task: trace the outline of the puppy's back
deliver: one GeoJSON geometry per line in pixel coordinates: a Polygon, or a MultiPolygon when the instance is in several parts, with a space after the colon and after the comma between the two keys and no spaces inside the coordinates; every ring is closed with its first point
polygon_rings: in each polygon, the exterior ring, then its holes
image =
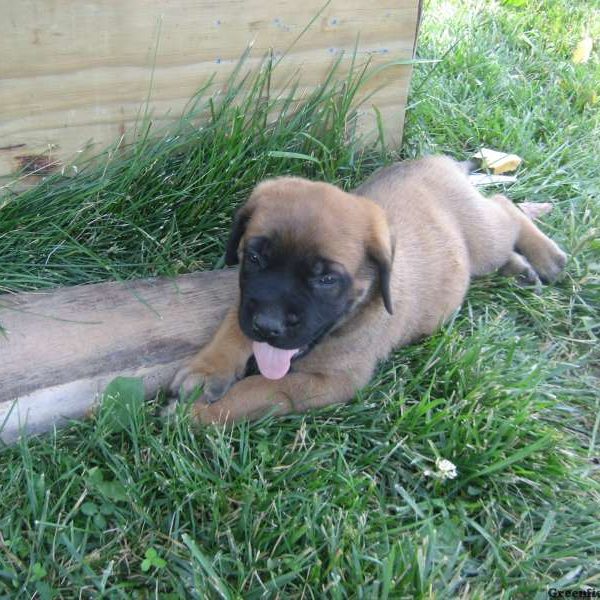
{"type": "Polygon", "coordinates": [[[392,230],[397,233],[398,239],[408,238],[418,245],[419,240],[433,238],[437,243],[429,246],[428,251],[438,255],[441,248],[457,245],[456,236],[459,236],[467,250],[470,272],[475,275],[489,272],[502,265],[494,263],[494,258],[503,255],[502,249],[506,244],[506,233],[510,234],[511,218],[496,202],[481,195],[468,179],[469,164],[457,162],[446,156],[432,156],[421,159],[395,164],[378,171],[354,192],[369,197],[384,208],[392,230]]]}

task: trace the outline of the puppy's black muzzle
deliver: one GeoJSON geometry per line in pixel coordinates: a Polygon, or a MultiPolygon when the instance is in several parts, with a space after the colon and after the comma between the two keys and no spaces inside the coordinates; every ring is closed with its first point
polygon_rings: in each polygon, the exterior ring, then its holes
{"type": "Polygon", "coordinates": [[[289,344],[299,328],[300,322],[300,318],[297,313],[285,309],[282,303],[276,302],[263,303],[253,299],[246,304],[246,312],[251,324],[252,339],[256,341],[265,342],[277,347],[281,344],[289,344]]]}
{"type": "Polygon", "coordinates": [[[253,316],[252,321],[252,331],[256,334],[258,341],[265,341],[270,343],[274,343],[285,334],[285,326],[282,319],[267,313],[258,313],[253,316]]]}

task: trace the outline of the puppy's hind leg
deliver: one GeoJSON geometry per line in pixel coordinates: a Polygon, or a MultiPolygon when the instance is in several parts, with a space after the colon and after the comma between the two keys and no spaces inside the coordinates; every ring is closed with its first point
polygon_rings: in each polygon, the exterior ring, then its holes
{"type": "Polygon", "coordinates": [[[533,268],[523,256],[515,252],[513,252],[507,262],[499,270],[500,274],[507,277],[515,277],[519,285],[534,287],[538,293],[541,289],[541,282],[536,272],[533,268]]]}
{"type": "MultiPolygon", "coordinates": [[[[502,195],[496,195],[490,199],[499,205],[506,211],[517,226],[517,232],[515,244],[515,250],[525,258],[543,282],[551,282],[557,279],[566,264],[566,254],[559,248],[557,244],[548,237],[516,206],[512,202],[502,195]]],[[[515,267],[518,261],[512,254],[508,262],[515,267]]]]}

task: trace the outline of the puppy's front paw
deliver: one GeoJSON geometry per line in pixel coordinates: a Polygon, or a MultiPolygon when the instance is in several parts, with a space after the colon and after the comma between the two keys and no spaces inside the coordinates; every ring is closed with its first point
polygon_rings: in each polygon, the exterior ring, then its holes
{"type": "Polygon", "coordinates": [[[169,387],[168,392],[170,396],[175,397],[181,396],[186,397],[190,396],[195,390],[197,391],[203,388],[204,386],[206,375],[192,368],[191,366],[187,365],[178,370],[169,387]]]}
{"type": "Polygon", "coordinates": [[[237,380],[236,374],[218,374],[206,372],[193,365],[188,365],[183,367],[178,371],[169,387],[169,396],[176,398],[187,398],[202,391],[200,401],[207,404],[215,402],[223,396],[237,380]]]}

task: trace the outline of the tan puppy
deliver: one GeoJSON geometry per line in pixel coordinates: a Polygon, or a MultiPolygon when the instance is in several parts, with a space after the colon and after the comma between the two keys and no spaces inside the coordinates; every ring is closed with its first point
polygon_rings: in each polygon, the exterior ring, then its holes
{"type": "Polygon", "coordinates": [[[222,422],[259,417],[271,411],[282,415],[349,400],[372,376],[377,364],[395,348],[433,333],[462,303],[471,278],[499,270],[531,284],[554,280],[564,268],[567,256],[503,195],[485,198],[471,185],[462,167],[448,157],[431,157],[383,168],[350,195],[329,184],[286,177],[261,182],[236,217],[227,251],[227,264],[240,263],[240,299],[226,317],[214,337],[175,377],[170,391],[187,394],[202,385],[203,395],[193,406],[194,417],[202,422],[222,422]],[[247,366],[254,355],[260,373],[247,376],[247,366]]]}

